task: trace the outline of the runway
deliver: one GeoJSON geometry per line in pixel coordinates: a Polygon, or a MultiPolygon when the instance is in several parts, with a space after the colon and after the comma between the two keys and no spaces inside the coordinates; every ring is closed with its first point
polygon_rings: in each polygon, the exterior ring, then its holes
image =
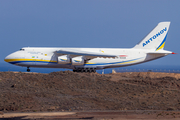
{"type": "Polygon", "coordinates": [[[5,120],[9,119],[10,118],[12,120],[21,120],[42,119],[46,120],[67,119],[71,119],[76,120],[80,119],[96,120],[146,120],[144,119],[153,120],[159,119],[166,120],[176,120],[180,119],[180,111],[142,111],[144,110],[136,111],[138,110],[134,111],[133,110],[131,111],[89,111],[71,112],[37,112],[29,113],[1,113],[0,115],[0,119],[5,120]]]}

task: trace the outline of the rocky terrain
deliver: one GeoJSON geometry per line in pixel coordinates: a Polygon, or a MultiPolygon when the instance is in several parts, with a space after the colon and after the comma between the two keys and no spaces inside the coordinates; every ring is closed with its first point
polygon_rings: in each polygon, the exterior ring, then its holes
{"type": "Polygon", "coordinates": [[[34,73],[10,72],[0,72],[0,111],[5,112],[10,112],[14,111],[19,112],[29,112],[52,111],[78,111],[119,110],[180,110],[180,74],[170,73],[136,72],[123,73],[107,74],[102,75],[97,73],[74,73],[70,71],[61,71],[59,72],[53,72],[48,74],[34,73]]]}

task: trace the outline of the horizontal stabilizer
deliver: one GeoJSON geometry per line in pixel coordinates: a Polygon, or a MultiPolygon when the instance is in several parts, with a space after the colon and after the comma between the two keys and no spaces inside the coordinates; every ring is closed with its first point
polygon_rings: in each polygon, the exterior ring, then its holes
{"type": "Polygon", "coordinates": [[[157,55],[165,55],[172,54],[174,52],[163,50],[158,50],[160,51],[150,52],[146,54],[157,55]]]}

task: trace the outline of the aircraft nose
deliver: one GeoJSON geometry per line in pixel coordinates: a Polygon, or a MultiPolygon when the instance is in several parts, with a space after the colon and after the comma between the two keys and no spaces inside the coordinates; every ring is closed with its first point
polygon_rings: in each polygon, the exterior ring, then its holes
{"type": "Polygon", "coordinates": [[[13,54],[9,54],[11,55],[6,56],[4,60],[6,62],[8,62],[13,59],[13,54]]]}
{"type": "Polygon", "coordinates": [[[20,52],[15,52],[13,53],[12,53],[5,57],[4,61],[10,63],[12,63],[16,58],[17,60],[17,58],[22,56],[22,55],[18,53],[20,52]]]}
{"type": "Polygon", "coordinates": [[[12,53],[5,57],[4,61],[9,63],[18,65],[18,62],[21,61],[23,61],[21,60],[25,58],[25,52],[23,51],[17,51],[13,53],[12,53]]]}

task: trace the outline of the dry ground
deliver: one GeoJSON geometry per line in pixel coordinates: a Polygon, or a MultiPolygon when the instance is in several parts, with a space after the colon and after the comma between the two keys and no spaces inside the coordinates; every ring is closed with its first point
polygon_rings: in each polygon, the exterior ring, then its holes
{"type": "Polygon", "coordinates": [[[180,74],[170,73],[136,72],[109,74],[102,75],[95,73],[74,73],[70,71],[64,71],[59,72],[54,72],[47,74],[36,73],[8,72],[0,72],[0,111],[4,113],[11,112],[36,112],[59,111],[84,111],[119,110],[171,110],[176,111],[180,110],[180,74]]]}

